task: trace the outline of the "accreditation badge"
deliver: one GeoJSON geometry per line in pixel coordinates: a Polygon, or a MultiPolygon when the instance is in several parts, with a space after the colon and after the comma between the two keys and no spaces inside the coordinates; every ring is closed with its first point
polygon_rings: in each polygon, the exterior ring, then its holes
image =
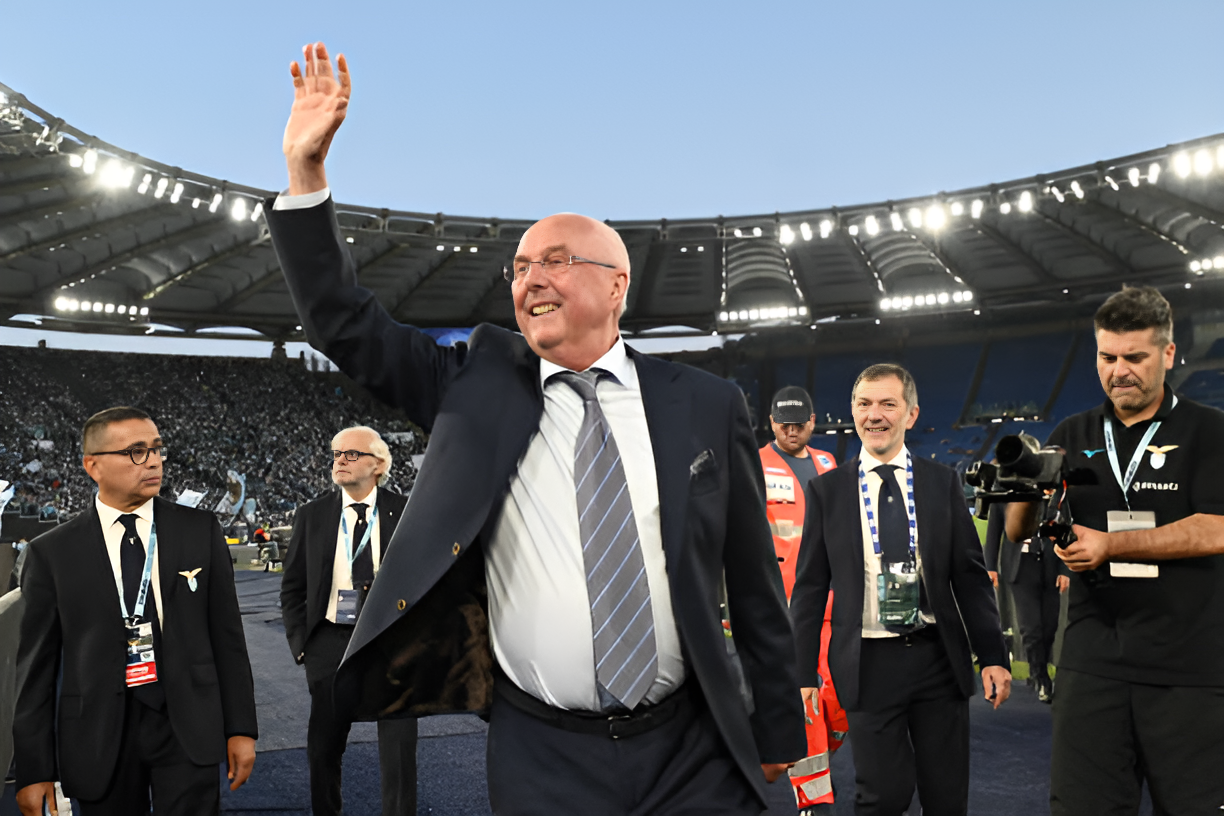
{"type": "Polygon", "coordinates": [[[766,499],[768,503],[795,503],[796,495],[795,480],[793,476],[774,473],[772,468],[765,470],[766,499]]]}
{"type": "Polygon", "coordinates": [[[878,608],[878,621],[886,627],[911,627],[917,625],[919,618],[920,588],[920,577],[913,564],[885,564],[881,574],[877,576],[878,608]]]}
{"type": "Polygon", "coordinates": [[[127,661],[125,677],[127,687],[136,687],[158,681],[153,639],[152,623],[133,617],[124,620],[127,637],[127,661]]]}
{"type": "MultiPolygon", "coordinates": [[[[1107,529],[1108,533],[1153,529],[1157,526],[1155,513],[1151,511],[1109,511],[1107,515],[1107,529]]],[[[1109,562],[1110,577],[1121,578],[1159,578],[1159,567],[1155,564],[1116,562],[1109,562]]]]}
{"type": "Polygon", "coordinates": [[[356,589],[338,589],[337,593],[336,624],[353,624],[357,623],[360,591],[356,589]]]}

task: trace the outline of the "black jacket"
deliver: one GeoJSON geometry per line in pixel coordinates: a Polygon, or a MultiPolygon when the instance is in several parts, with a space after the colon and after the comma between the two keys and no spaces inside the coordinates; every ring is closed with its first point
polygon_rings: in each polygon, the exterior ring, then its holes
{"type": "MultiPolygon", "coordinates": [[[[336,700],[357,701],[356,718],[486,709],[491,701],[493,658],[489,643],[483,551],[521,457],[538,427],[543,408],[538,358],[520,335],[486,324],[476,327],[466,347],[441,348],[428,336],[391,318],[371,292],[358,286],[352,259],[340,237],[330,201],[312,209],[277,211],[266,205],[274,244],[308,340],[350,376],[432,433],[426,458],[336,679],[336,700]]],[[[805,754],[802,709],[794,668],[794,642],[766,515],[763,478],[744,397],[734,384],[703,372],[630,351],[638,375],[655,458],[662,537],[674,608],[689,676],[698,682],[731,754],[765,800],[760,763],[793,761],[805,754]],[[732,658],[720,620],[720,590],[724,571],[739,662],[732,658]],[[741,670],[753,692],[751,703],[739,695],[741,670]]]]}
{"type": "MultiPolygon", "coordinates": [[[[864,593],[864,556],[857,457],[810,481],[807,487],[807,509],[791,607],[796,632],[801,683],[806,687],[817,686],[819,651],[829,588],[833,589],[832,633],[829,651],[830,670],[841,704],[850,711],[859,706],[859,669],[864,593]]],[[[913,459],[915,503],[925,593],[962,694],[967,698],[973,694],[975,683],[970,646],[982,665],[1011,666],[1001,630],[994,590],[984,566],[980,541],[965,503],[961,484],[955,471],[929,460],[913,459]]]]}
{"type": "MultiPolygon", "coordinates": [[[[60,780],[67,795],[88,800],[102,797],[114,770],[124,721],[126,638],[116,586],[96,508],[90,508],[30,542],[21,586],[26,605],[18,654],[19,687],[14,733],[18,788],[42,781],[60,780]],[[57,696],[57,676],[62,670],[62,684],[57,696]]],[[[228,736],[257,736],[253,682],[237,600],[231,558],[218,523],[211,513],[177,505],[159,498],[153,504],[158,533],[159,578],[164,622],[157,661],[170,723],[190,761],[203,765],[225,762],[228,736]],[[197,569],[197,590],[193,592],[180,572],[197,569]]]]}
{"type": "MultiPolygon", "coordinates": [[[[343,492],[336,488],[298,508],[294,516],[292,536],[284,563],[280,599],[286,634],[295,661],[301,664],[306,644],[318,624],[324,620],[329,605],[343,492]]],[[[389,542],[402,513],[406,500],[402,494],[379,487],[376,504],[378,515],[380,558],[385,556],[389,542]]]]}

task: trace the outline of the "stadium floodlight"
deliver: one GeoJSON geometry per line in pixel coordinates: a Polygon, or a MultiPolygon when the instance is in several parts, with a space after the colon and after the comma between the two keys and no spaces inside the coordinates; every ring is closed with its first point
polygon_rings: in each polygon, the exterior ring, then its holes
{"type": "Polygon", "coordinates": [[[798,309],[795,307],[789,307],[787,310],[787,316],[792,318],[798,316],[798,309]]]}
{"type": "Polygon", "coordinates": [[[804,241],[809,241],[813,238],[813,233],[810,225],[806,222],[802,222],[800,225],[800,233],[804,241]]]}
{"type": "Polygon", "coordinates": [[[728,321],[728,312],[722,310],[718,316],[719,321],[724,322],[728,321]]]}
{"type": "Polygon", "coordinates": [[[90,311],[92,304],[90,301],[82,301],[80,304],[80,309],[83,311],[90,311]]]}
{"type": "Polygon", "coordinates": [[[902,300],[902,309],[908,309],[913,305],[914,301],[913,297],[909,296],[905,296],[902,300]]]}
{"type": "Polygon", "coordinates": [[[1003,201],[999,208],[1000,213],[1005,215],[1011,213],[1012,205],[1009,203],[1011,202],[1003,201]]]}
{"type": "Polygon", "coordinates": [[[852,236],[857,236],[860,228],[856,225],[852,224],[847,229],[848,233],[852,236]]]}
{"type": "Polygon", "coordinates": [[[101,312],[103,308],[103,302],[94,301],[92,305],[92,312],[101,312]]]}
{"type": "Polygon", "coordinates": [[[184,187],[182,183],[176,181],[170,199],[170,203],[178,203],[184,191],[184,187]]]}
{"type": "Polygon", "coordinates": [[[135,168],[118,159],[112,159],[106,163],[99,177],[105,186],[113,188],[125,188],[130,186],[135,174],[135,168]]]}
{"type": "Polygon", "coordinates": [[[474,246],[473,246],[469,248],[469,253],[477,253],[478,251],[478,247],[474,246]]]}
{"type": "Polygon", "coordinates": [[[915,228],[920,228],[923,223],[923,218],[922,211],[918,208],[915,207],[910,209],[907,214],[910,224],[915,228]]]}
{"type": "Polygon", "coordinates": [[[879,223],[874,215],[868,215],[865,220],[865,228],[867,233],[872,236],[878,235],[879,229],[879,223]]]}
{"type": "Polygon", "coordinates": [[[149,312],[149,307],[141,307],[138,313],[142,316],[148,316],[149,312]]]}
{"type": "Polygon", "coordinates": [[[963,298],[964,302],[969,302],[973,300],[973,292],[966,290],[963,294],[963,298]]]}
{"type": "Polygon", "coordinates": [[[738,320],[744,321],[748,319],[749,312],[746,310],[740,310],[738,313],[738,320]]]}
{"type": "Polygon", "coordinates": [[[894,231],[899,232],[904,229],[904,223],[900,214],[895,211],[892,211],[889,216],[891,225],[894,231]]]}
{"type": "Polygon", "coordinates": [[[1213,265],[1216,270],[1224,269],[1224,256],[1215,256],[1213,260],[1213,265]]]}
{"type": "Polygon", "coordinates": [[[96,169],[98,154],[96,149],[90,148],[85,153],[82,163],[82,169],[85,174],[90,175],[94,173],[96,169]]]}
{"type": "Polygon", "coordinates": [[[704,245],[700,245],[697,247],[697,251],[699,252],[703,252],[704,250],[704,245]]]}
{"type": "Polygon", "coordinates": [[[950,204],[950,211],[952,216],[960,216],[964,214],[964,207],[963,202],[957,201],[950,204]]]}
{"type": "Polygon", "coordinates": [[[1210,271],[1214,265],[1212,259],[1203,259],[1201,263],[1201,269],[1210,271]]]}
{"type": "Polygon", "coordinates": [[[115,311],[115,305],[112,303],[106,303],[104,306],[104,312],[108,314],[113,314],[115,311]]]}
{"type": "Polygon", "coordinates": [[[823,239],[827,239],[830,235],[834,226],[830,220],[822,220],[819,226],[820,236],[823,239]]]}
{"type": "Polygon", "coordinates": [[[459,246],[454,246],[453,248],[453,252],[460,252],[463,248],[459,246]]]}
{"type": "Polygon", "coordinates": [[[152,174],[146,173],[142,178],[141,182],[137,189],[137,192],[142,195],[146,194],[152,182],[152,174]]]}
{"type": "Polygon", "coordinates": [[[1133,187],[1138,187],[1140,180],[1140,170],[1136,167],[1130,167],[1127,173],[1128,180],[1133,187]]]}
{"type": "Polygon", "coordinates": [[[733,236],[736,238],[743,238],[743,233],[740,228],[735,228],[733,231],[733,236]]]}
{"type": "Polygon", "coordinates": [[[1031,191],[1026,190],[1021,193],[1018,202],[1018,207],[1021,212],[1030,212],[1033,208],[1033,197],[1031,191]]]}
{"type": "Polygon", "coordinates": [[[957,303],[960,303],[964,301],[963,292],[957,291],[952,294],[952,300],[957,303]]]}
{"type": "Polygon", "coordinates": [[[1105,181],[1115,192],[1119,191],[1119,185],[1111,176],[1107,175],[1103,177],[1105,181]]]}
{"type": "Polygon", "coordinates": [[[782,224],[779,229],[779,241],[783,246],[788,246],[794,242],[795,238],[794,232],[790,226],[786,224],[782,224]]]}
{"type": "Polygon", "coordinates": [[[1050,186],[1050,192],[1060,205],[1065,202],[1065,194],[1055,185],[1050,186]]]}
{"type": "Polygon", "coordinates": [[[165,193],[169,183],[168,177],[162,176],[158,181],[154,189],[154,199],[161,199],[165,193]]]}
{"type": "Polygon", "coordinates": [[[262,201],[257,201],[256,205],[251,214],[250,219],[253,222],[257,222],[263,214],[263,206],[262,201]]]}
{"type": "Polygon", "coordinates": [[[1079,199],[1084,199],[1085,195],[1084,191],[1078,180],[1072,180],[1070,184],[1071,192],[1079,199]]]}
{"type": "Polygon", "coordinates": [[[942,229],[947,224],[947,214],[943,206],[936,204],[928,208],[925,214],[925,222],[928,229],[937,231],[942,229]]]}
{"type": "Polygon", "coordinates": [[[1154,162],[1149,165],[1147,176],[1148,182],[1152,184],[1156,184],[1158,180],[1162,170],[1161,166],[1158,162],[1154,162]]]}
{"type": "Polygon", "coordinates": [[[127,306],[122,304],[117,307],[118,314],[125,315],[127,311],[127,306]]]}
{"type": "Polygon", "coordinates": [[[882,311],[888,311],[891,307],[891,298],[883,298],[880,302],[879,306],[882,311]]]}
{"type": "Polygon", "coordinates": [[[202,201],[197,197],[192,200],[192,209],[198,209],[202,201]]]}
{"type": "Polygon", "coordinates": [[[67,305],[67,311],[77,311],[80,307],[79,302],[75,299],[69,299],[67,305]]]}
{"type": "Polygon", "coordinates": [[[948,292],[941,292],[938,296],[938,303],[941,305],[945,305],[950,301],[950,297],[948,292]]]}
{"type": "Polygon", "coordinates": [[[1202,264],[1200,260],[1194,260],[1189,263],[1189,268],[1191,272],[1201,273],[1202,269],[1202,264]]]}
{"type": "Polygon", "coordinates": [[[1193,160],[1195,173],[1201,177],[1204,177],[1210,174],[1214,166],[1211,154],[1205,149],[1201,149],[1195,152],[1193,160]]]}
{"type": "Polygon", "coordinates": [[[1180,152],[1173,157],[1173,167],[1174,171],[1178,177],[1184,179],[1188,177],[1192,170],[1192,161],[1189,155],[1184,152],[1180,152]]]}
{"type": "Polygon", "coordinates": [[[798,312],[799,316],[806,316],[808,312],[806,305],[798,307],[798,312]]]}
{"type": "Polygon", "coordinates": [[[756,320],[760,318],[760,310],[756,309],[749,309],[749,319],[756,320]]]}
{"type": "Polygon", "coordinates": [[[933,306],[937,304],[937,294],[928,294],[926,297],[926,305],[933,306]]]}
{"type": "Polygon", "coordinates": [[[977,220],[981,216],[984,206],[983,202],[980,199],[972,201],[971,206],[971,217],[977,220]]]}
{"type": "Polygon", "coordinates": [[[69,154],[69,166],[73,168],[78,168],[82,167],[83,161],[81,155],[75,153],[69,154]]]}
{"type": "Polygon", "coordinates": [[[761,227],[753,227],[753,237],[761,237],[763,233],[761,227]]]}
{"type": "Polygon", "coordinates": [[[236,221],[242,221],[246,219],[248,212],[246,199],[241,197],[237,197],[234,202],[231,208],[231,217],[236,221]]]}
{"type": "Polygon", "coordinates": [[[68,299],[62,296],[55,299],[54,306],[56,310],[63,311],[67,309],[68,299]]]}
{"type": "Polygon", "coordinates": [[[445,249],[444,245],[437,245],[435,250],[440,252],[445,250],[445,249]]]}
{"type": "Polygon", "coordinates": [[[208,209],[210,213],[215,213],[220,206],[223,200],[223,195],[219,192],[214,194],[208,209]]]}

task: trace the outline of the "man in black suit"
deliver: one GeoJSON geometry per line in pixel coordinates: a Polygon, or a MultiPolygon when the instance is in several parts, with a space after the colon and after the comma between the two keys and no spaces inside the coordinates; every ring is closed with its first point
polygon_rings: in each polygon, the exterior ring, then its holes
{"type": "Polygon", "coordinates": [[[1069,586],[1069,570],[1056,558],[1052,542],[1040,536],[1018,543],[1007,537],[1005,530],[1005,508],[994,504],[990,511],[984,550],[985,561],[992,582],[997,588],[1000,579],[1009,585],[1032,683],[1036,685],[1039,699],[1047,704],[1052,702],[1053,684],[1047,665],[1053,662],[1053,648],[1058,628],[1060,609],[1059,594],[1069,586]]]}
{"type": "Polygon", "coordinates": [[[627,251],[617,233],[594,219],[568,214],[544,219],[525,232],[506,276],[522,336],[490,325],[477,326],[466,347],[444,348],[416,329],[394,322],[370,291],[357,286],[354,264],[338,231],[323,169],[327,149],[346,112],[350,83],[343,56],[336,77],[322,44],[307,46],[305,71],[294,64],[295,101],[285,135],[290,191],[267,207],[275,247],[309,340],[348,374],[432,433],[420,476],[337,676],[336,697],[367,718],[490,709],[488,780],[492,805],[497,814],[761,813],[767,785],[805,752],[801,696],[794,670],[794,643],[766,516],[762,476],[743,395],[726,380],[636,353],[621,341],[618,326],[630,275],[627,251]],[[734,638],[725,636],[719,611],[725,586],[734,638]]]}
{"type": "Polygon", "coordinates": [[[986,696],[997,708],[1009,695],[1011,678],[993,590],[982,560],[981,546],[954,470],[911,455],[904,444],[905,431],[913,426],[919,412],[915,382],[903,367],[885,364],[868,367],[859,377],[852,392],[852,412],[863,447],[860,456],[808,482],[806,518],[791,609],[795,623],[801,682],[807,696],[817,687],[821,635],[829,589],[833,588],[832,631],[828,660],[833,680],[848,716],[856,774],[856,815],[898,816],[908,808],[916,785],[924,813],[952,816],[967,813],[969,770],[969,700],[975,686],[971,650],[978,656],[986,696]]]}
{"type": "MultiPolygon", "coordinates": [[[[386,444],[374,429],[360,426],[344,429],[332,439],[332,480],[339,488],[297,509],[282,580],[281,604],[287,639],[296,663],[305,664],[311,704],[307,743],[312,805],[314,816],[331,816],[342,812],[341,765],[352,721],[336,713],[332,692],[333,681],[362,607],[378,572],[388,543],[405,506],[405,497],[385,487],[393,460],[386,444]]],[[[383,816],[416,816],[416,718],[379,721],[378,730],[383,816]]]]}
{"type": "Polygon", "coordinates": [[[99,490],[89,509],[30,543],[21,586],[26,605],[18,654],[18,700],[14,728],[18,801],[24,816],[39,816],[45,802],[55,812],[54,781],[80,803],[83,816],[129,816],[154,810],[160,815],[219,813],[218,763],[227,760],[231,791],[243,784],[252,770],[257,731],[253,684],[228,550],[214,515],[159,499],[166,449],[151,418],[137,408],[117,407],[93,415],[82,429],[83,466],[99,490]]]}

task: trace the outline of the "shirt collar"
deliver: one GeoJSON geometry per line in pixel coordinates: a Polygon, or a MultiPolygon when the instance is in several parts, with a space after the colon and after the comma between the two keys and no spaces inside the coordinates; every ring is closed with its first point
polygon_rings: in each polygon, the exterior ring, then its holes
{"type": "Polygon", "coordinates": [[[893,465],[901,469],[905,469],[906,465],[906,458],[909,452],[907,447],[903,444],[902,448],[893,458],[886,462],[881,461],[876,458],[864,448],[860,454],[860,463],[864,472],[871,472],[876,467],[882,464],[888,464],[893,465]]]}
{"type": "MultiPolygon", "coordinates": [[[[628,356],[623,338],[619,336],[611,348],[588,369],[601,369],[607,371],[619,383],[627,387],[633,387],[636,383],[636,373],[631,360],[628,356]]],[[[570,370],[542,358],[540,358],[540,374],[542,387],[547,386],[549,378],[558,373],[570,370]]]]}
{"type": "Polygon", "coordinates": [[[378,488],[376,484],[375,487],[364,498],[355,501],[351,499],[349,495],[341,489],[343,507],[349,507],[356,503],[364,504],[372,508],[376,503],[378,488]]]}
{"type": "MultiPolygon", "coordinates": [[[[103,531],[109,529],[125,513],[104,503],[101,499],[99,494],[95,494],[95,504],[103,531]]],[[[131,512],[151,524],[153,520],[153,505],[154,499],[150,498],[142,505],[131,512]]]]}

